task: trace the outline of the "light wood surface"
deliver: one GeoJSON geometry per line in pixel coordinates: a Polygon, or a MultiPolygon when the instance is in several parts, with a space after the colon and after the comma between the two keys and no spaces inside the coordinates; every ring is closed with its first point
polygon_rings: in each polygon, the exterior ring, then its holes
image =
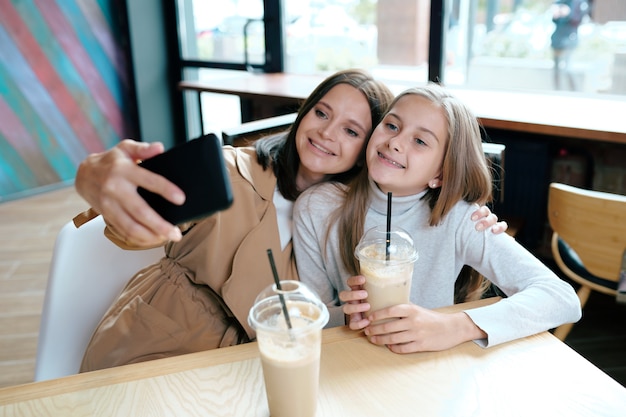
{"type": "MultiPolygon", "coordinates": [[[[479,118],[484,127],[514,131],[626,144],[626,126],[619,115],[626,114],[626,98],[619,96],[607,96],[600,98],[576,94],[568,95],[553,93],[528,93],[470,89],[449,87],[454,94],[470,106],[479,118]]],[[[237,95],[242,98],[263,101],[269,99],[298,101],[305,99],[322,80],[323,76],[280,73],[264,74],[254,74],[241,71],[232,71],[232,75],[213,80],[185,81],[179,83],[179,89],[195,91],[237,95]]],[[[395,95],[410,86],[405,84],[388,84],[395,95]]]]}
{"type": "MultiPolygon", "coordinates": [[[[626,389],[547,332],[484,350],[471,342],[443,352],[396,355],[385,348],[370,344],[362,334],[341,327],[325,330],[323,336],[318,416],[529,416],[621,416],[626,408],[626,389]]],[[[113,415],[154,416],[268,416],[261,368],[256,343],[237,346],[77,375],[59,379],[0,389],[0,416],[109,416],[113,415]]]]}
{"type": "Polygon", "coordinates": [[[47,188],[39,193],[11,201],[0,202],[0,283],[0,387],[29,382],[33,380],[39,326],[49,267],[55,239],[62,226],[78,213],[87,208],[86,202],[79,197],[71,184],[47,188]]]}

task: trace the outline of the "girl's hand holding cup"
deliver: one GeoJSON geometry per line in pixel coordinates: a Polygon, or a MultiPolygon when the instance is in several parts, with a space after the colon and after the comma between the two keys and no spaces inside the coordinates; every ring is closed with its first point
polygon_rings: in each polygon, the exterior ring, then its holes
{"type": "Polygon", "coordinates": [[[339,297],[343,303],[343,313],[350,317],[348,323],[351,330],[361,330],[368,326],[371,322],[366,318],[371,306],[365,301],[368,294],[363,288],[365,281],[365,277],[360,275],[348,277],[347,283],[350,288],[350,290],[340,292],[339,297]]]}

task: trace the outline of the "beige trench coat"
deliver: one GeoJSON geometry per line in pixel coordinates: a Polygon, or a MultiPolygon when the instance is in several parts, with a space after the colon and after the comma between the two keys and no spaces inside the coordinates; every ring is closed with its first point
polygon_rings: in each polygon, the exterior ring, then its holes
{"type": "MultiPolygon", "coordinates": [[[[161,261],[138,272],[129,282],[118,299],[110,308],[96,329],[86,351],[81,368],[81,372],[238,344],[254,339],[255,333],[248,325],[247,316],[255,298],[262,289],[274,282],[266,250],[272,248],[279,276],[283,279],[298,279],[291,244],[281,252],[273,195],[276,185],[276,179],[271,169],[265,170],[259,165],[253,148],[234,148],[227,146],[223,151],[232,186],[234,201],[230,208],[193,224],[180,226],[185,234],[180,242],[165,244],[165,256],[161,261]]],[[[105,234],[119,246],[130,249],[108,226],[105,234]]],[[[93,210],[75,217],[75,222],[78,226],[94,216],[93,210]]]]}

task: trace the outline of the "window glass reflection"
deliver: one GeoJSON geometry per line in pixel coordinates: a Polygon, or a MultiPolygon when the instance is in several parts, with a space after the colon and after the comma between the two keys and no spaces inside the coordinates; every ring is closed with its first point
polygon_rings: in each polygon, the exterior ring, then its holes
{"type": "MultiPolygon", "coordinates": [[[[626,0],[446,0],[443,74],[439,77],[445,84],[476,89],[497,89],[535,91],[561,91],[591,94],[626,94],[626,0]],[[575,26],[565,17],[567,9],[577,15],[575,26]]],[[[264,0],[227,0],[218,2],[203,0],[177,0],[179,5],[179,31],[184,59],[257,65],[263,64],[265,58],[264,31],[283,30],[284,70],[291,73],[323,74],[350,67],[364,67],[384,81],[412,84],[424,82],[428,79],[428,61],[430,10],[430,0],[283,0],[283,28],[275,28],[270,21],[262,25],[264,0]],[[248,30],[247,58],[244,33],[246,25],[248,30]]]]}
{"type": "Polygon", "coordinates": [[[626,93],[624,82],[626,42],[626,3],[609,0],[546,0],[488,1],[453,0],[449,16],[447,47],[447,61],[445,79],[448,84],[466,85],[473,88],[487,88],[622,94],[626,93]]]}
{"type": "Polygon", "coordinates": [[[263,0],[222,0],[217,7],[216,2],[204,0],[180,0],[179,5],[179,33],[182,39],[181,46],[183,53],[183,59],[194,60],[204,60],[214,62],[220,62],[262,64],[264,60],[264,43],[263,0]]]}
{"type": "Polygon", "coordinates": [[[341,69],[352,67],[372,68],[378,64],[377,51],[377,28],[376,24],[377,0],[346,0],[328,1],[286,0],[284,4],[285,28],[285,71],[297,73],[310,73],[331,72],[341,69]]]}
{"type": "MultiPolygon", "coordinates": [[[[442,78],[446,84],[479,89],[483,88],[548,91],[571,91],[583,93],[626,94],[626,1],[615,0],[448,0],[446,12],[445,62],[442,78]]],[[[380,78],[397,82],[425,82],[428,77],[428,61],[430,0],[286,0],[284,4],[286,43],[285,71],[299,73],[321,73],[354,66],[367,68],[380,78]]]]}

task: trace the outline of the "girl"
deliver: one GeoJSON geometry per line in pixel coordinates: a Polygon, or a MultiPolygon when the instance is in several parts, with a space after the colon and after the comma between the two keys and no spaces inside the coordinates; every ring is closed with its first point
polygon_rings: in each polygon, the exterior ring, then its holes
{"type": "MultiPolygon", "coordinates": [[[[470,340],[486,347],[553,328],[563,323],[577,321],[581,315],[580,303],[571,286],[560,279],[507,234],[477,233],[469,219],[476,203],[482,204],[490,199],[492,184],[482,149],[478,121],[469,109],[438,85],[409,89],[397,97],[382,121],[373,132],[366,151],[367,170],[363,170],[349,185],[325,184],[312,188],[299,198],[294,208],[294,248],[301,280],[316,289],[331,311],[331,326],[344,324],[343,312],[349,316],[350,329],[364,330],[373,344],[385,345],[397,353],[443,350],[470,340]],[[420,257],[415,264],[411,292],[411,304],[399,305],[371,312],[365,300],[368,294],[361,288],[365,277],[360,276],[354,250],[365,230],[386,223],[388,191],[393,193],[392,224],[411,232],[420,257]],[[453,304],[456,278],[464,265],[469,265],[498,286],[508,297],[492,305],[453,314],[438,313],[431,309],[453,304]],[[371,323],[390,318],[398,318],[380,325],[371,323]]],[[[465,293],[471,294],[481,284],[476,280],[465,293]]]]}

